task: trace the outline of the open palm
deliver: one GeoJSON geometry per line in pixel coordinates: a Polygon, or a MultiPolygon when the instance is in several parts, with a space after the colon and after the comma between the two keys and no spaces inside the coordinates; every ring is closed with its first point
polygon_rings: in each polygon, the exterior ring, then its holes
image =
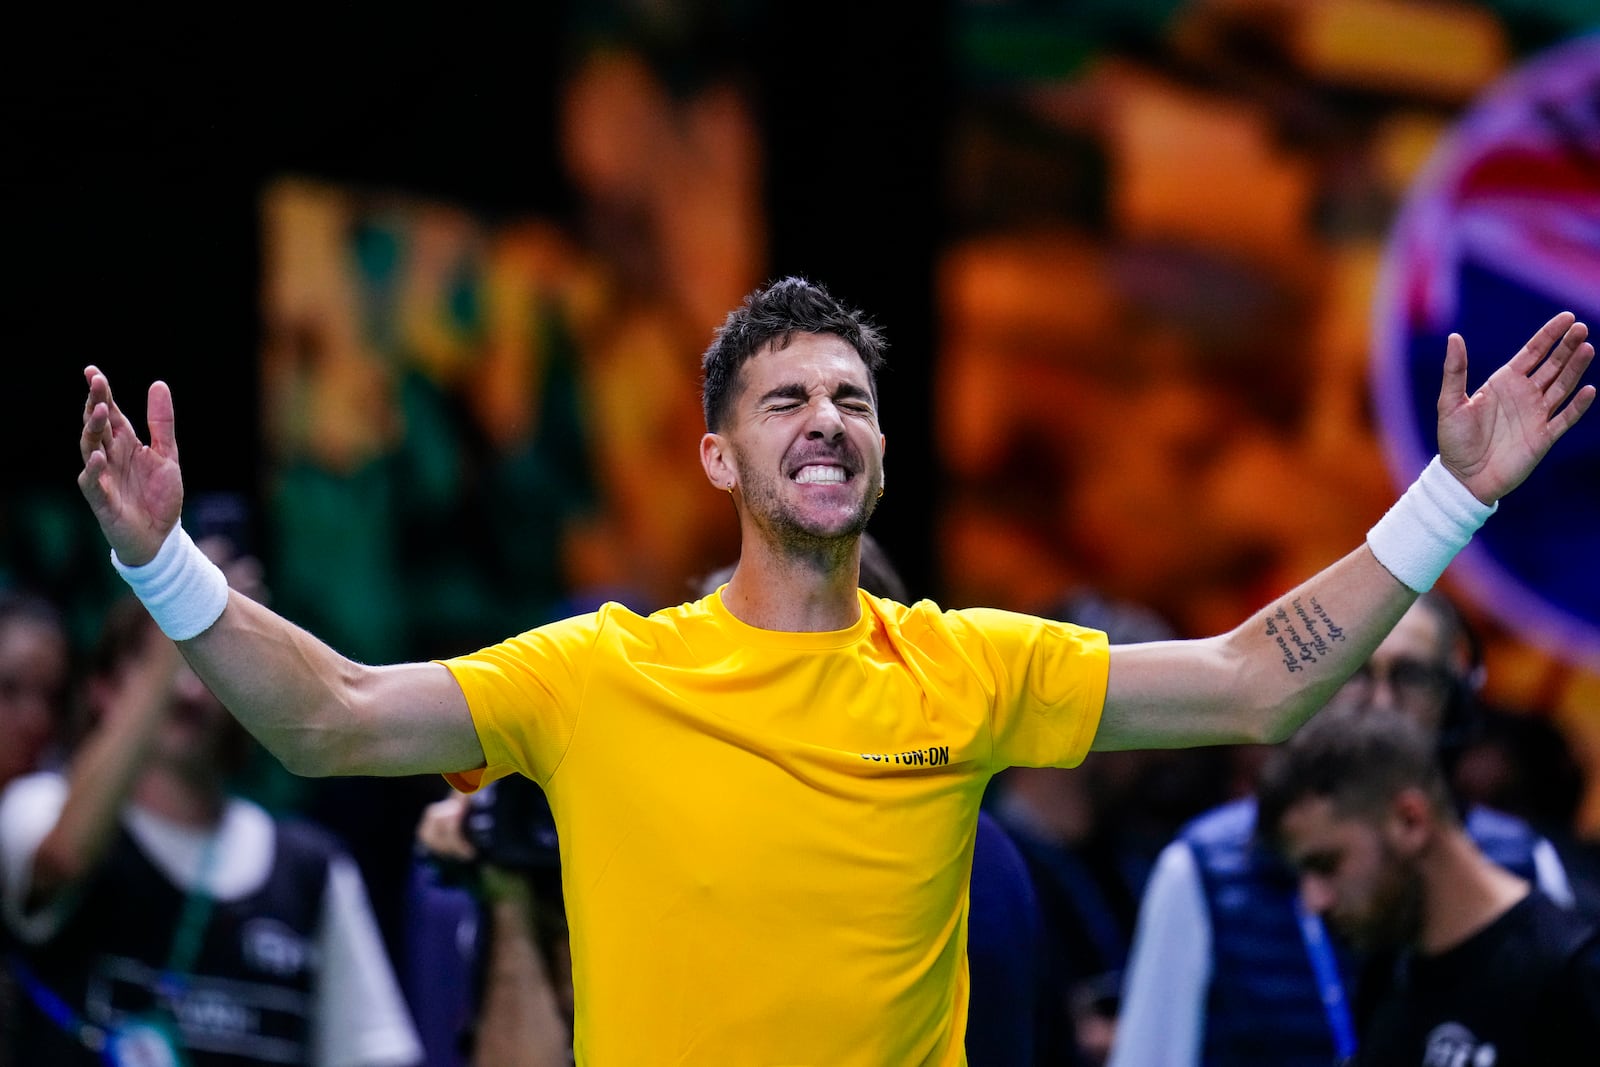
{"type": "Polygon", "coordinates": [[[1438,407],[1438,440],[1441,461],[1482,503],[1493,503],[1522,483],[1557,440],[1571,428],[1592,404],[1596,391],[1594,385],[1577,386],[1594,355],[1586,326],[1564,311],[1545,324],[1509,362],[1497,369],[1477,392],[1466,395],[1467,357],[1465,343],[1459,334],[1450,334],[1438,407]]]}
{"type": "Polygon", "coordinates": [[[95,366],[84,369],[89,391],[84,410],[80,447],[84,465],[77,481],[107,540],[122,562],[134,566],[150,561],[181,516],[183,489],[175,438],[172,399],[167,384],[157,381],[149,389],[146,419],[151,438],[149,446],[140,441],[130,421],[113,400],[108,380],[95,366]]]}

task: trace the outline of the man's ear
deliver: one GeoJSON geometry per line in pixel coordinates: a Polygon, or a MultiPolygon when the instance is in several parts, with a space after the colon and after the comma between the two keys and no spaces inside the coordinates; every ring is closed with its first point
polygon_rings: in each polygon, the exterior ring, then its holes
{"type": "Polygon", "coordinates": [[[84,700],[88,716],[88,721],[91,726],[97,725],[104,716],[106,708],[112,704],[120,687],[120,676],[110,677],[103,675],[92,676],[84,685],[84,700]]]}
{"type": "Polygon", "coordinates": [[[730,458],[727,443],[721,435],[707,431],[702,437],[700,445],[700,456],[702,465],[709,482],[717,489],[731,492],[736,483],[736,473],[730,458]]]}
{"type": "Polygon", "coordinates": [[[1439,819],[1435,803],[1426,791],[1413,785],[1399,790],[1391,800],[1385,826],[1391,841],[1404,855],[1415,855],[1424,849],[1433,839],[1438,829],[1439,819]]]}

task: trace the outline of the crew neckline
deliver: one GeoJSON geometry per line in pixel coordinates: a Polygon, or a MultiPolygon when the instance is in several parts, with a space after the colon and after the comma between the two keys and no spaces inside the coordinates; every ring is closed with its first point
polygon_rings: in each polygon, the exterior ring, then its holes
{"type": "Polygon", "coordinates": [[[857,590],[859,613],[857,620],[847,628],[827,631],[779,631],[756,627],[738,618],[722,601],[726,583],[705,598],[708,610],[718,623],[736,634],[743,643],[772,648],[800,650],[820,650],[842,648],[858,643],[869,631],[873,624],[874,614],[866,596],[861,590],[857,590]]]}

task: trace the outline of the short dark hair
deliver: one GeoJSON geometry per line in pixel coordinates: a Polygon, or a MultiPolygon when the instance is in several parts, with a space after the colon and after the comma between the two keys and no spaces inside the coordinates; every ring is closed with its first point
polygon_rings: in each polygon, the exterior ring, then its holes
{"type": "Polygon", "coordinates": [[[90,677],[111,679],[130,662],[146,653],[150,642],[160,638],[160,632],[145,606],[131,594],[121,594],[107,606],[97,638],[90,651],[88,670],[90,677]]]}
{"type": "Polygon", "coordinates": [[[839,302],[820,285],[799,277],[788,277],[751,292],[737,309],[728,315],[702,359],[702,405],[707,430],[717,432],[726,421],[743,364],[771,343],[778,348],[786,347],[796,333],[834,334],[853,347],[868,370],[874,401],[877,396],[876,376],[885,363],[886,342],[877,326],[862,313],[839,302]]]}
{"type": "Polygon", "coordinates": [[[1414,787],[1425,791],[1443,817],[1454,818],[1456,811],[1436,756],[1433,738],[1415,717],[1394,709],[1330,708],[1320,713],[1272,752],[1263,768],[1258,790],[1258,836],[1269,842],[1277,842],[1283,818],[1289,809],[1308,799],[1329,799],[1339,815],[1368,815],[1382,811],[1398,791],[1414,787]]]}
{"type": "Polygon", "coordinates": [[[65,636],[65,624],[62,614],[54,603],[36,594],[20,589],[0,588],[0,625],[5,625],[15,620],[30,622],[51,628],[65,636]]]}

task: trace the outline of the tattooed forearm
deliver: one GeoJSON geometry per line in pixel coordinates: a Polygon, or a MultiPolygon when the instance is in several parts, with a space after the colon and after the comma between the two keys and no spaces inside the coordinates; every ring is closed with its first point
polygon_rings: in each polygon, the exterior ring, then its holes
{"type": "Polygon", "coordinates": [[[1266,616],[1264,633],[1273,639],[1280,649],[1282,662],[1289,673],[1295,673],[1327,656],[1335,643],[1345,641],[1345,632],[1334,621],[1315,597],[1306,598],[1296,597],[1287,606],[1281,605],[1266,616]]]}
{"type": "MultiPolygon", "coordinates": [[[[1332,620],[1328,613],[1313,596],[1309,601],[1311,612],[1324,626],[1329,640],[1337,642],[1345,641],[1345,631],[1332,620]]],[[[1299,603],[1298,598],[1295,603],[1299,603]]]]}

